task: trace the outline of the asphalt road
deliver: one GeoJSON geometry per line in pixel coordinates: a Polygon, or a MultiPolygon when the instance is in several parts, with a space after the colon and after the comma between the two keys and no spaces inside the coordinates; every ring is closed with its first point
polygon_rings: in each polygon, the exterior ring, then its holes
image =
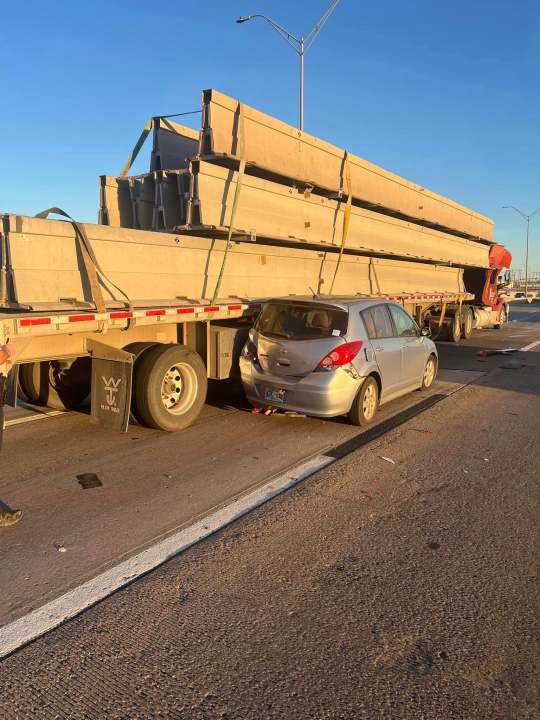
{"type": "MultiPolygon", "coordinates": [[[[514,321],[500,332],[483,331],[459,348],[440,343],[441,365],[455,369],[445,391],[457,389],[462,370],[482,371],[482,377],[429,410],[344,459],[308,482],[7,659],[1,666],[0,716],[12,717],[365,718],[529,718],[538,717],[536,686],[538,656],[534,641],[538,620],[537,587],[540,354],[536,351],[478,361],[477,348],[523,346],[540,338],[540,308],[513,306],[514,321]]],[[[343,424],[304,419],[261,418],[216,400],[185,441],[134,428],[120,441],[87,427],[87,419],[73,414],[12,426],[8,432],[1,491],[5,502],[26,507],[26,520],[2,535],[2,597],[8,598],[3,617],[9,620],[166,531],[177,526],[306,455],[347,439],[358,431],[343,424]],[[81,471],[97,472],[104,486],[83,491],[74,476],[81,471]]],[[[391,416],[407,405],[396,405],[387,411],[391,416]]]]}

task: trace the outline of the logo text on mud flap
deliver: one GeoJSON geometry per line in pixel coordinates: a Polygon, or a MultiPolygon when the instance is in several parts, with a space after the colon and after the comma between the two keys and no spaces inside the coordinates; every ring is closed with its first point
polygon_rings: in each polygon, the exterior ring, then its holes
{"type": "Polygon", "coordinates": [[[122,378],[115,379],[113,376],[108,379],[102,376],[102,380],[104,384],[106,395],[106,401],[108,406],[114,411],[118,411],[116,408],[116,398],[122,378]]]}

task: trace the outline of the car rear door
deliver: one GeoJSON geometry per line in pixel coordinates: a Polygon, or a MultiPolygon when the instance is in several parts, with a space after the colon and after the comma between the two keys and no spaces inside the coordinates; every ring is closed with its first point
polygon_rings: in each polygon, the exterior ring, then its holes
{"type": "Polygon", "coordinates": [[[382,382],[382,398],[399,390],[403,383],[402,376],[402,339],[395,336],[392,322],[387,303],[380,303],[360,312],[380,371],[382,382]]]}
{"type": "Polygon", "coordinates": [[[427,359],[426,354],[426,348],[423,336],[419,332],[418,327],[410,315],[399,306],[390,304],[388,307],[394,324],[396,335],[402,342],[402,354],[403,388],[420,384],[421,383],[427,359]]]}

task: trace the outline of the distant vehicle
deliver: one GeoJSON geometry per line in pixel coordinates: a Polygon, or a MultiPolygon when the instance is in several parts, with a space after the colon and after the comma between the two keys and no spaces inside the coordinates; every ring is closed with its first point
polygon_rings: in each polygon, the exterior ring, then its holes
{"type": "Polygon", "coordinates": [[[518,299],[522,299],[526,298],[526,296],[525,292],[522,292],[520,291],[515,293],[515,298],[518,299]]]}
{"type": "Polygon", "coordinates": [[[255,406],[272,406],[320,417],[346,415],[353,425],[368,425],[374,419],[378,406],[416,389],[431,387],[437,372],[438,358],[435,344],[429,339],[430,327],[420,328],[408,313],[397,303],[379,299],[359,299],[327,297],[314,298],[274,299],[265,304],[240,357],[241,376],[248,400],[255,406]]]}

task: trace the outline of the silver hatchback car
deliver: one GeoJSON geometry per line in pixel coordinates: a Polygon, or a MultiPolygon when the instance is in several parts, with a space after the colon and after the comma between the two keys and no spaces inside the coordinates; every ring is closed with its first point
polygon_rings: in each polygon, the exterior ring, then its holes
{"type": "Polygon", "coordinates": [[[243,385],[249,402],[255,406],[272,406],[320,417],[331,417],[347,414],[351,423],[366,426],[374,419],[378,406],[413,390],[431,386],[437,373],[438,356],[428,328],[420,329],[410,315],[398,304],[383,299],[319,298],[295,298],[272,299],[265,304],[240,356],[240,368],[243,385]]]}

